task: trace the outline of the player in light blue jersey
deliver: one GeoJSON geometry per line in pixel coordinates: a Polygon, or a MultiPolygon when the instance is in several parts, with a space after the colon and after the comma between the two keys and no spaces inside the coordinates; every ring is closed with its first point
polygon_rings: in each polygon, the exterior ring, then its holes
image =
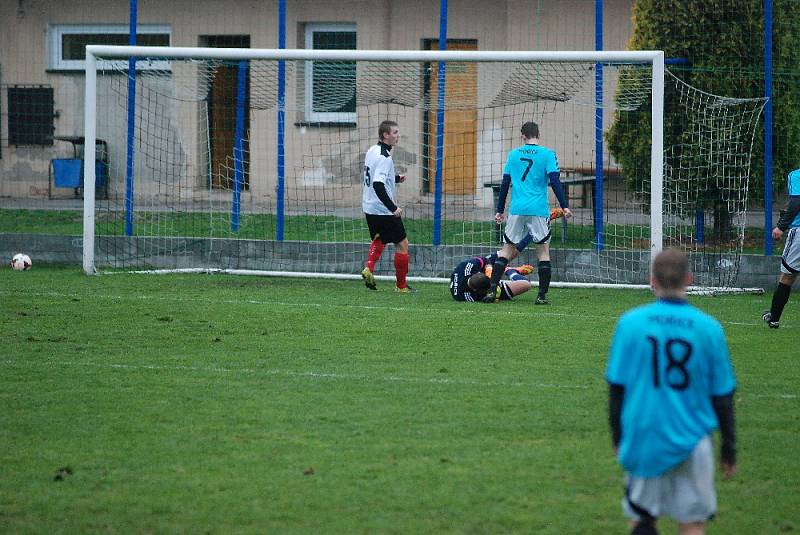
{"type": "Polygon", "coordinates": [[[510,151],[504,169],[495,217],[495,221],[500,224],[506,220],[504,213],[509,187],[512,191],[508,220],[503,233],[503,246],[499,254],[490,284],[489,291],[482,301],[489,303],[499,301],[498,283],[510,260],[515,258],[531,243],[536,244],[538,263],[539,289],[535,304],[549,304],[547,296],[551,279],[551,266],[549,248],[550,234],[550,212],[548,200],[548,184],[553,189],[566,219],[572,215],[559,178],[560,172],[555,151],[539,145],[539,128],[535,122],[527,122],[521,126],[521,137],[524,144],[510,151]]]}
{"type": "Polygon", "coordinates": [[[781,211],[779,220],[772,232],[773,240],[780,240],[783,236],[784,232],[788,231],[787,237],[781,260],[781,273],[771,303],[771,308],[763,313],[762,318],[770,328],[779,328],[779,322],[784,308],[789,298],[793,284],[800,270],[800,220],[800,169],[797,169],[788,174],[787,184],[789,197],[785,209],[781,211]]]}
{"type": "Polygon", "coordinates": [[[606,375],[609,386],[609,412],[614,450],[626,473],[626,491],[622,509],[631,520],[636,534],[656,533],[655,520],[664,514],[678,521],[682,534],[703,533],[705,523],[716,513],[716,495],[714,487],[714,466],[710,435],[718,427],[721,432],[721,465],[725,478],[732,476],[736,470],[735,426],[733,400],[736,383],[723,330],[716,320],[688,303],[686,299],[686,288],[692,281],[687,255],[675,249],[668,249],[658,254],[652,265],[651,282],[657,301],[628,311],[619,319],[612,339],[606,375]]]}

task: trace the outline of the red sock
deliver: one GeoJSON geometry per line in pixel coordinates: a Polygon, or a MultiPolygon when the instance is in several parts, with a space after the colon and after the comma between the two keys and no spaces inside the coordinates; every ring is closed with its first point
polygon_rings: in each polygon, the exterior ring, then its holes
{"type": "Polygon", "coordinates": [[[394,256],[394,263],[396,274],[396,286],[399,288],[403,288],[407,287],[406,276],[408,272],[410,255],[407,253],[396,252],[394,256]]]}
{"type": "Polygon", "coordinates": [[[378,262],[381,256],[385,246],[383,242],[376,238],[371,243],[368,254],[368,258],[366,263],[366,267],[372,272],[374,272],[376,263],[378,262]]]}

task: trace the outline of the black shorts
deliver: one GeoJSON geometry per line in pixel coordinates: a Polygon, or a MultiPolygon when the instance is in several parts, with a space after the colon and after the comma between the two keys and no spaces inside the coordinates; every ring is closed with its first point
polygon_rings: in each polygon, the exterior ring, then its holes
{"type": "Polygon", "coordinates": [[[365,214],[371,238],[374,240],[378,235],[380,240],[385,244],[391,243],[396,244],[402,241],[406,238],[406,232],[401,218],[393,215],[385,215],[365,214]]]}

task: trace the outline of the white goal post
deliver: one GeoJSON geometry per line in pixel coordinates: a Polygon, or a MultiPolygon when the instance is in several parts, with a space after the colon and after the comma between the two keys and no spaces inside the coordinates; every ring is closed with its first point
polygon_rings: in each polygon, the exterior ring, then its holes
{"type": "MultiPolygon", "coordinates": [[[[651,140],[651,157],[649,173],[649,247],[651,256],[661,250],[664,238],[663,225],[664,146],[663,131],[665,78],[664,55],[662,51],[541,51],[535,52],[487,51],[418,51],[358,50],[238,49],[90,45],[86,47],[85,124],[85,141],[87,147],[93,147],[99,136],[97,131],[98,117],[108,112],[104,109],[98,109],[98,73],[106,59],[159,58],[173,60],[220,62],[254,61],[258,60],[296,62],[322,61],[341,62],[376,62],[387,63],[400,62],[424,64],[445,62],[449,65],[461,62],[476,63],[533,63],[537,65],[574,63],[611,65],[615,64],[648,66],[650,71],[647,95],[650,102],[651,140]]],[[[86,274],[96,273],[96,232],[95,151],[86,150],[84,164],[84,188],[83,269],[86,274]]],[[[372,140],[373,135],[370,127],[368,139],[372,140]]],[[[284,271],[305,271],[301,269],[287,269],[284,271]]],[[[500,169],[493,169],[494,174],[499,174],[500,169]]],[[[430,275],[442,275],[440,270],[430,275]]],[[[303,134],[306,128],[302,127],[298,130],[303,134]]]]}

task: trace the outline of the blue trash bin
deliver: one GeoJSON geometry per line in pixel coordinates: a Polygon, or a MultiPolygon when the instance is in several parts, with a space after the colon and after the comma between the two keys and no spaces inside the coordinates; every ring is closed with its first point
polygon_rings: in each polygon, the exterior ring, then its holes
{"type": "Polygon", "coordinates": [[[82,187],[83,169],[83,159],[52,159],[53,171],[53,183],[55,187],[70,188],[78,188],[82,187]]]}

